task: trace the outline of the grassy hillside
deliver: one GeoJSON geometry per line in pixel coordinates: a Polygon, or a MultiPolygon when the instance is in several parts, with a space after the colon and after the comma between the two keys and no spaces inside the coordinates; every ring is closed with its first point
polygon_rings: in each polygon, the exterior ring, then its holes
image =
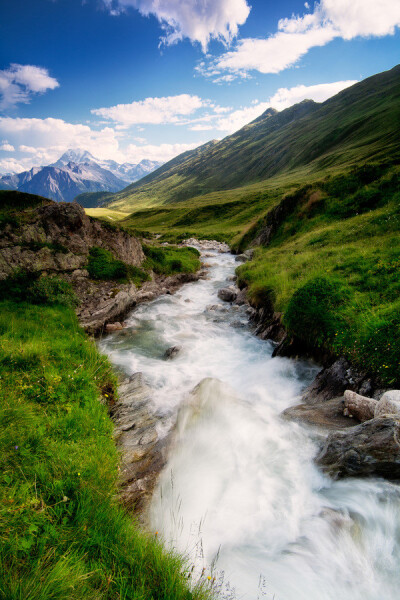
{"type": "Polygon", "coordinates": [[[257,248],[254,260],[238,268],[239,282],[249,286],[249,294],[255,304],[271,300],[276,310],[282,312],[286,327],[307,346],[326,348],[336,355],[344,354],[357,366],[379,376],[386,385],[400,385],[399,349],[400,344],[400,167],[381,163],[357,168],[346,174],[320,181],[297,192],[293,210],[284,216],[278,225],[267,248],[257,248]]]}
{"type": "Polygon", "coordinates": [[[345,169],[362,161],[377,161],[390,158],[397,161],[400,156],[400,142],[398,134],[400,122],[400,65],[391,70],[371,77],[345,90],[321,104],[305,101],[279,113],[270,108],[260,117],[234,134],[217,143],[213,142],[198,149],[197,153],[189,153],[176,158],[140,181],[115,194],[109,207],[118,210],[136,210],[176,202],[265,181],[277,175],[289,176],[295,169],[306,170],[312,178],[345,169]]]}

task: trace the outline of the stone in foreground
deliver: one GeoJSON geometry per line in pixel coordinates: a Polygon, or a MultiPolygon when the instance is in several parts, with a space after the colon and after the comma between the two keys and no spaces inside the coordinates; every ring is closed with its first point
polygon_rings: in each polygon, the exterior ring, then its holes
{"type": "Polygon", "coordinates": [[[340,478],[358,476],[376,476],[394,480],[400,479],[400,418],[392,417],[380,417],[365,422],[344,432],[336,432],[329,435],[325,444],[316,459],[316,463],[327,473],[335,478],[340,478]]]}
{"type": "Polygon", "coordinates": [[[380,417],[390,415],[395,415],[400,417],[400,390],[391,390],[386,392],[385,392],[375,406],[374,417],[380,417]]]}

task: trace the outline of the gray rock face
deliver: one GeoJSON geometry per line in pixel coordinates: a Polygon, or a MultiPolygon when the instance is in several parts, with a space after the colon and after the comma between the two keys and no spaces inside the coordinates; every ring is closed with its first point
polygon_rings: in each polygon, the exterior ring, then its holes
{"type": "Polygon", "coordinates": [[[342,357],[334,362],[331,366],[322,370],[317,376],[311,385],[305,389],[302,401],[311,404],[328,400],[337,397],[342,396],[346,390],[356,390],[361,394],[367,396],[371,395],[372,387],[371,381],[362,374],[353,369],[348,361],[342,357]]]}
{"type": "Polygon", "coordinates": [[[358,476],[378,476],[393,480],[400,480],[400,419],[395,417],[380,417],[365,422],[344,432],[337,432],[330,434],[325,444],[316,459],[316,463],[326,472],[335,478],[358,476]]]}
{"type": "Polygon", "coordinates": [[[233,287],[223,288],[218,291],[218,297],[222,300],[226,302],[233,302],[236,300],[237,296],[237,291],[233,287]]]}
{"type": "Polygon", "coordinates": [[[26,216],[29,221],[20,228],[7,226],[2,232],[0,240],[0,279],[5,279],[16,269],[23,269],[58,273],[71,272],[84,269],[87,263],[90,247],[99,246],[110,251],[119,259],[131,265],[139,266],[145,259],[141,244],[138,239],[122,231],[109,229],[99,222],[88,217],[81,206],[75,203],[50,203],[38,207],[26,216]],[[54,245],[55,249],[44,247],[40,249],[35,248],[34,244],[45,244],[54,245]],[[63,247],[64,251],[58,251],[56,246],[63,247]]]}
{"type": "Polygon", "coordinates": [[[286,419],[304,423],[324,429],[329,430],[339,430],[354,427],[356,423],[343,415],[343,398],[339,397],[320,403],[311,405],[303,404],[297,405],[284,410],[281,416],[286,419]]]}
{"type": "Polygon", "coordinates": [[[120,497],[124,505],[129,509],[139,513],[145,508],[147,502],[150,498],[159,474],[166,462],[166,456],[168,445],[168,439],[160,440],[156,430],[157,417],[150,410],[151,390],[145,383],[141,373],[137,373],[121,383],[119,387],[119,399],[112,411],[112,416],[115,423],[115,436],[117,445],[121,452],[120,489],[120,497]]]}
{"type": "Polygon", "coordinates": [[[374,412],[374,418],[390,415],[395,415],[400,417],[400,390],[391,390],[384,393],[381,398],[376,404],[374,412]]]}

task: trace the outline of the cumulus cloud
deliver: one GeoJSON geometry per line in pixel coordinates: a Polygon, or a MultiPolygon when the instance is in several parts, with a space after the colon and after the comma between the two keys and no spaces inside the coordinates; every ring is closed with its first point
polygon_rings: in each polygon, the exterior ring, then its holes
{"type": "MultiPolygon", "coordinates": [[[[306,99],[310,99],[318,102],[322,102],[346,88],[356,83],[356,80],[347,80],[320,84],[310,86],[300,85],[290,88],[281,88],[266,102],[253,101],[250,106],[239,108],[222,117],[218,115],[207,117],[207,121],[212,120],[212,126],[205,122],[204,129],[213,129],[229,133],[233,133],[259,116],[266,110],[271,107],[280,111],[306,99]]],[[[200,123],[190,128],[193,130],[199,130],[204,127],[200,123]]]]}
{"type": "Polygon", "coordinates": [[[180,154],[196,147],[204,143],[205,142],[195,142],[193,143],[181,143],[171,144],[165,143],[158,145],[143,145],[139,146],[134,144],[129,144],[124,152],[125,160],[129,162],[139,162],[144,158],[151,160],[162,161],[167,161],[180,154]]]}
{"type": "Polygon", "coordinates": [[[346,88],[357,83],[357,80],[345,80],[331,83],[313,85],[311,86],[299,85],[289,89],[287,88],[281,88],[269,99],[269,105],[279,111],[280,111],[306,99],[311,99],[317,102],[322,102],[335,95],[346,88]]]}
{"type": "Polygon", "coordinates": [[[10,145],[7,140],[2,140],[2,142],[0,144],[0,151],[10,152],[14,152],[15,150],[14,146],[10,145]]]}
{"type": "Polygon", "coordinates": [[[176,96],[149,98],[140,101],[136,101],[129,104],[121,104],[106,108],[93,109],[91,112],[96,115],[116,122],[126,127],[138,124],[154,124],[179,123],[183,116],[189,115],[205,105],[201,98],[187,94],[182,94],[176,96]]]}
{"type": "Polygon", "coordinates": [[[239,26],[245,23],[250,11],[250,7],[245,0],[114,0],[103,0],[113,14],[117,14],[128,8],[137,9],[144,16],[154,15],[160,23],[165,33],[162,41],[167,44],[172,44],[187,37],[191,42],[199,42],[205,52],[210,39],[214,39],[228,43],[237,35],[239,26]]]}
{"type": "Polygon", "coordinates": [[[165,144],[143,144],[146,140],[142,138],[130,138],[126,133],[122,133],[108,127],[97,130],[91,128],[87,125],[69,123],[59,119],[48,118],[44,119],[0,117],[0,139],[4,139],[2,143],[18,148],[18,155],[14,158],[6,158],[0,159],[0,172],[19,172],[29,169],[33,166],[47,165],[53,163],[69,148],[78,148],[87,150],[100,159],[112,159],[118,162],[139,162],[143,159],[166,161],[181,153],[196,147],[203,142],[165,144]],[[139,143],[128,143],[133,139],[139,143]]]}
{"type": "MultiPolygon", "coordinates": [[[[358,37],[379,37],[393,34],[400,25],[400,2],[395,0],[322,0],[314,5],[314,11],[301,16],[295,15],[289,18],[281,19],[278,24],[278,31],[273,35],[264,39],[246,38],[239,41],[235,49],[224,53],[218,58],[211,61],[208,65],[200,64],[197,70],[208,77],[217,77],[213,81],[220,82],[224,72],[237,77],[247,75],[248,71],[254,70],[263,73],[277,73],[295,64],[313,47],[322,46],[339,37],[348,40],[358,37]]],[[[305,8],[309,8],[306,2],[305,8]]]]}
{"type": "Polygon", "coordinates": [[[12,63],[8,69],[0,70],[0,110],[11,107],[18,103],[29,103],[34,94],[42,93],[59,87],[58,81],[54,78],[50,76],[47,69],[41,67],[30,65],[23,65],[12,63]]]}

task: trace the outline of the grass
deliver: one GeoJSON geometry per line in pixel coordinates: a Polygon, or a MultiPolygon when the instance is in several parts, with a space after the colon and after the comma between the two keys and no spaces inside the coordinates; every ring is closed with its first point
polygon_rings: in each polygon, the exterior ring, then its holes
{"type": "Polygon", "coordinates": [[[5,600],[149,600],[202,598],[206,595],[200,588],[191,593],[188,588],[182,559],[164,550],[154,535],[143,532],[115,501],[119,457],[113,441],[112,426],[106,404],[115,401],[115,379],[108,363],[79,327],[73,309],[63,305],[40,306],[3,300],[0,304],[0,415],[2,426],[0,433],[0,597],[5,600]]]}
{"type": "Polygon", "coordinates": [[[276,310],[284,313],[284,321],[290,331],[308,345],[324,347],[336,355],[344,354],[356,365],[376,375],[387,385],[400,385],[400,368],[398,350],[400,343],[400,284],[398,275],[400,266],[400,167],[374,163],[322,181],[305,190],[293,211],[285,217],[276,231],[268,248],[257,248],[254,260],[238,268],[239,281],[249,286],[249,294],[254,301],[268,289],[272,296],[276,310]],[[335,302],[335,293],[343,293],[335,302]]]}
{"type": "Polygon", "coordinates": [[[183,272],[188,273],[194,273],[200,268],[201,264],[199,258],[200,253],[195,248],[185,247],[168,247],[144,245],[143,249],[146,256],[146,260],[143,266],[153,271],[158,274],[169,275],[183,272]]]}
{"type": "Polygon", "coordinates": [[[397,133],[399,117],[400,79],[400,66],[366,79],[348,88],[321,104],[306,101],[275,114],[269,111],[233,134],[217,142],[212,142],[175,158],[144,178],[110,197],[108,208],[123,211],[134,211],[186,201],[252,185],[262,184],[272,178],[291,175],[296,170],[307,171],[309,178],[322,177],[330,170],[342,171],[360,163],[385,160],[389,157],[398,161],[400,154],[399,139],[397,133]]]}
{"type": "Polygon", "coordinates": [[[86,214],[93,217],[107,219],[111,221],[118,221],[128,216],[131,213],[124,211],[119,211],[101,207],[99,208],[85,208],[86,214]]]}
{"type": "Polygon", "coordinates": [[[92,279],[99,280],[114,280],[122,283],[132,281],[135,285],[139,286],[145,281],[150,279],[149,274],[141,268],[126,263],[121,260],[116,259],[110,251],[99,247],[92,247],[89,252],[89,257],[87,267],[89,275],[92,279]]]}

